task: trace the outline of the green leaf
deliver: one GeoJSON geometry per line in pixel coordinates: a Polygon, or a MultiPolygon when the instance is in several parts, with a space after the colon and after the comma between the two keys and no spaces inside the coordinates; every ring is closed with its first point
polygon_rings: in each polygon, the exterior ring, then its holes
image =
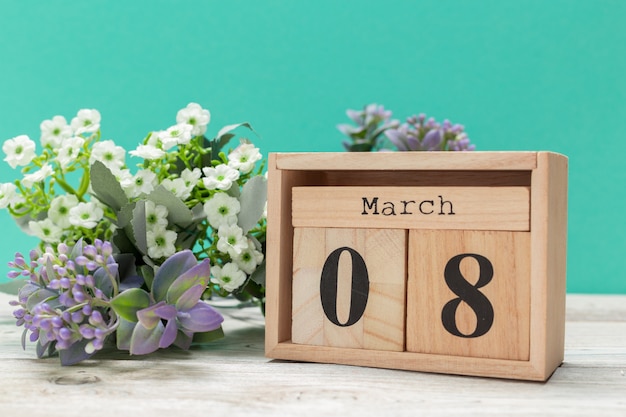
{"type": "Polygon", "coordinates": [[[119,318],[119,324],[116,330],[116,345],[118,350],[130,350],[130,343],[133,331],[136,325],[136,323],[126,320],[122,318],[119,318]]]}
{"type": "MultiPolygon", "coordinates": [[[[52,291],[45,288],[41,288],[33,292],[28,298],[26,304],[26,308],[31,312],[35,306],[40,303],[49,299],[53,299],[58,298],[58,294],[52,291]]],[[[56,307],[56,304],[51,307],[56,307]]]]}
{"type": "Polygon", "coordinates": [[[110,207],[115,211],[119,211],[122,207],[128,203],[128,198],[124,192],[119,182],[109,169],[101,161],[95,161],[92,165],[90,175],[92,189],[95,196],[102,202],[110,207]]]}
{"type": "Polygon", "coordinates": [[[144,290],[137,288],[132,288],[121,293],[110,301],[111,306],[118,316],[130,322],[137,322],[138,320],[136,312],[150,306],[150,295],[144,290]]]}
{"type": "Polygon", "coordinates": [[[198,263],[196,258],[190,250],[184,250],[171,256],[160,266],[155,275],[152,286],[152,294],[156,302],[165,300],[168,291],[173,282],[187,271],[193,268],[198,263]]]}
{"type": "Polygon", "coordinates": [[[196,220],[185,228],[178,231],[177,238],[175,244],[176,247],[182,250],[187,249],[193,249],[196,243],[199,232],[198,231],[198,226],[202,222],[196,220]]]}
{"type": "MultiPolygon", "coordinates": [[[[166,301],[171,304],[177,304],[177,308],[181,308],[177,303],[180,297],[191,288],[197,286],[201,286],[205,288],[208,284],[210,279],[210,259],[207,258],[182,274],[171,284],[167,292],[166,301]]],[[[198,299],[202,293],[202,290],[199,294],[198,299]]],[[[197,299],[193,304],[197,303],[197,299]]]]}
{"type": "Polygon", "coordinates": [[[258,266],[257,267],[251,276],[251,280],[256,283],[262,286],[265,286],[266,276],[266,265],[265,258],[262,263],[258,266]]]}
{"type": "Polygon", "coordinates": [[[141,200],[136,203],[135,207],[132,212],[132,218],[130,222],[132,229],[132,235],[134,239],[137,249],[144,254],[147,254],[148,250],[147,244],[146,221],[145,200],[141,200]]]}
{"type": "Polygon", "coordinates": [[[140,324],[137,324],[134,329],[131,337],[130,346],[130,353],[134,355],[137,354],[148,354],[158,350],[160,339],[164,332],[164,326],[160,321],[157,326],[152,329],[148,329],[140,324]]]}
{"type": "Polygon", "coordinates": [[[218,340],[224,337],[224,333],[221,325],[219,328],[212,331],[207,332],[195,333],[193,336],[193,344],[207,344],[216,340],[218,340]]]}
{"type": "Polygon", "coordinates": [[[154,268],[148,265],[142,265],[140,268],[141,277],[142,276],[147,287],[148,288],[152,288],[154,277],[154,268]]]}
{"type": "MultiPolygon", "coordinates": [[[[224,126],[218,133],[216,136],[216,140],[219,140],[226,136],[228,133],[242,126],[247,128],[251,131],[256,134],[256,133],[252,127],[248,122],[242,122],[244,123],[233,124],[224,126]]],[[[235,136],[231,134],[229,139],[235,136]]]]}
{"type": "Polygon", "coordinates": [[[230,132],[240,127],[246,127],[254,133],[257,134],[252,127],[247,121],[243,123],[235,124],[224,126],[218,133],[215,138],[209,142],[207,147],[211,148],[211,153],[207,155],[206,154],[207,158],[203,158],[203,162],[204,162],[206,166],[211,166],[205,162],[221,159],[218,157],[224,146],[236,135],[230,132]]]}
{"type": "Polygon", "coordinates": [[[262,176],[256,176],[247,181],[245,185],[242,188],[241,195],[239,199],[241,208],[238,218],[238,224],[243,230],[244,235],[257,224],[263,213],[267,199],[267,180],[262,176]]]}
{"type": "Polygon", "coordinates": [[[123,228],[127,227],[130,223],[132,219],[133,215],[133,211],[135,208],[136,203],[132,202],[124,205],[120,210],[117,215],[117,225],[119,228],[123,228]]]}
{"type": "MultiPolygon", "coordinates": [[[[187,207],[183,201],[161,185],[158,185],[146,198],[157,204],[165,206],[168,210],[168,221],[184,228],[188,226],[193,220],[193,212],[187,207]]],[[[145,211],[144,213],[144,219],[145,217],[145,211]]]]}
{"type": "Polygon", "coordinates": [[[19,279],[15,279],[9,282],[0,284],[0,292],[1,292],[12,295],[17,295],[20,288],[24,286],[28,281],[29,280],[19,279]]]}

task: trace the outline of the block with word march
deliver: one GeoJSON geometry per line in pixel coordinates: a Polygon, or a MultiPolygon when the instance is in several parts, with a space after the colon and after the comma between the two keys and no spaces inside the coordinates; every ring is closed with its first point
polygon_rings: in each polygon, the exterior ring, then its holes
{"type": "Polygon", "coordinates": [[[567,157],[549,152],[408,152],[404,153],[343,153],[271,154],[269,164],[266,307],[266,355],[271,358],[518,379],[545,381],[562,362],[564,337],[565,276],[567,213],[567,157]]]}

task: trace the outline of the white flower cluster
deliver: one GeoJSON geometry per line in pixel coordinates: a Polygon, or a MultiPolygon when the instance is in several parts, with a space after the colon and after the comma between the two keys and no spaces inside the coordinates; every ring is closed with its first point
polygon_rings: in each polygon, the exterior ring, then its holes
{"type": "MultiPolygon", "coordinates": [[[[40,125],[40,142],[43,148],[42,155],[37,155],[35,142],[26,135],[21,135],[5,141],[2,148],[6,156],[4,160],[13,168],[20,166],[27,166],[36,160],[38,169],[28,172],[18,183],[22,190],[28,190],[52,177],[59,179],[77,162],[84,150],[84,145],[94,137],[100,126],[101,114],[95,109],[81,109],[69,125],[63,116],[55,116],[51,119],[43,121],[40,125]]],[[[75,194],[56,196],[50,201],[45,220],[29,220],[28,231],[43,241],[51,243],[59,242],[66,231],[73,226],[92,229],[102,220],[104,212],[97,202],[79,201],[75,194]]],[[[24,196],[18,193],[18,187],[12,183],[0,184],[0,208],[13,208],[26,203],[24,196]]],[[[94,152],[93,158],[98,159],[98,154],[94,152]]],[[[94,149],[100,144],[96,142],[94,149]]]]}
{"type": "MultiPolygon", "coordinates": [[[[203,247],[203,255],[212,258],[212,281],[228,292],[238,289],[263,261],[264,257],[259,241],[239,225],[239,216],[242,209],[239,199],[240,187],[253,176],[252,171],[263,156],[254,145],[244,141],[227,155],[220,153],[221,163],[211,166],[202,167],[201,163],[190,163],[186,158],[205,144],[204,135],[211,118],[210,112],[193,102],[178,112],[175,125],[163,130],[150,133],[143,142],[128,154],[143,160],[133,174],[126,164],[126,150],[111,140],[100,140],[101,115],[96,109],[81,109],[69,124],[63,116],[56,116],[40,123],[42,152],[38,155],[35,142],[24,134],[5,141],[2,148],[6,156],[4,160],[13,168],[23,167],[23,178],[13,183],[0,183],[0,209],[8,209],[17,216],[26,214],[28,232],[48,244],[89,235],[93,238],[107,230],[110,237],[115,231],[116,211],[89,195],[101,195],[91,189],[89,173],[95,161],[101,162],[112,173],[130,203],[144,201],[146,221],[145,249],[141,249],[153,260],[159,262],[181,250],[179,239],[181,228],[170,221],[168,207],[150,200],[150,195],[161,186],[190,208],[200,204],[203,209],[200,213],[194,211],[194,218],[203,224],[197,230],[206,231],[210,247],[203,247]],[[66,174],[80,170],[84,172],[79,188],[73,189],[66,181],[66,174]],[[58,193],[59,186],[65,193],[58,193]]],[[[220,131],[219,135],[242,125],[230,125],[220,131]]],[[[169,209],[175,212],[175,205],[169,209]]]]}

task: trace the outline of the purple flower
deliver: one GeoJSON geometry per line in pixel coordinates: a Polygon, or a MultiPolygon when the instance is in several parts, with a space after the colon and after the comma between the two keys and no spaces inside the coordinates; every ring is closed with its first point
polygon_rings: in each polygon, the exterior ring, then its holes
{"type": "Polygon", "coordinates": [[[71,250],[64,244],[60,244],[56,251],[48,247],[44,253],[31,251],[31,261],[28,265],[19,253],[11,266],[28,274],[31,278],[19,291],[17,301],[12,304],[20,307],[14,312],[17,326],[24,326],[24,340],[27,333],[31,331],[30,340],[38,343],[37,352],[40,357],[47,352],[59,351],[62,365],[69,365],[87,358],[102,347],[106,338],[114,331],[117,325],[114,318],[109,316],[108,308],[104,302],[114,293],[113,288],[118,279],[117,272],[117,265],[112,258],[103,256],[106,247],[103,242],[98,246],[84,245],[80,240],[71,250]],[[91,271],[76,259],[88,259],[96,265],[91,271]],[[95,282],[106,290],[106,295],[101,288],[94,288],[95,282]]]}
{"type": "Polygon", "coordinates": [[[396,147],[398,151],[472,151],[476,147],[469,140],[463,126],[459,124],[452,124],[449,120],[445,120],[441,125],[433,118],[426,119],[426,115],[420,113],[419,117],[414,115],[408,118],[405,123],[395,128],[391,128],[385,131],[385,135],[396,147]]]}
{"type": "Polygon", "coordinates": [[[209,282],[210,276],[210,263],[208,259],[198,263],[192,251],[186,250],[170,256],[161,266],[154,277],[151,294],[136,288],[125,291],[111,301],[111,306],[123,320],[117,332],[118,348],[129,350],[131,354],[147,354],[172,345],[187,349],[191,344],[194,333],[207,332],[219,329],[224,318],[209,305],[200,300],[209,282]]]}

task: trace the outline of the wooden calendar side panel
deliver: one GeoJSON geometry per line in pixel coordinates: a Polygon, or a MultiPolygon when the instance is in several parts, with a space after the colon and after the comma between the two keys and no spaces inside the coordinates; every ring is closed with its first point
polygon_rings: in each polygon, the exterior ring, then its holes
{"type": "Polygon", "coordinates": [[[298,344],[351,348],[403,351],[404,347],[406,272],[406,230],[294,228],[294,258],[292,314],[292,342],[298,344]],[[367,300],[363,311],[356,311],[358,320],[350,324],[352,305],[356,298],[353,292],[353,271],[359,272],[353,266],[355,257],[361,257],[366,268],[369,288],[365,291],[367,300]],[[336,289],[332,282],[326,286],[326,297],[334,297],[336,301],[334,322],[330,320],[323,307],[320,289],[323,268],[327,261],[336,265],[336,289]],[[354,254],[344,248],[352,248],[354,254]],[[335,252],[335,258],[330,257],[335,252]]]}
{"type": "Polygon", "coordinates": [[[530,268],[529,264],[530,234],[525,232],[461,231],[430,231],[410,230],[409,235],[409,276],[407,296],[407,351],[432,354],[529,361],[530,308],[530,268]]]}

